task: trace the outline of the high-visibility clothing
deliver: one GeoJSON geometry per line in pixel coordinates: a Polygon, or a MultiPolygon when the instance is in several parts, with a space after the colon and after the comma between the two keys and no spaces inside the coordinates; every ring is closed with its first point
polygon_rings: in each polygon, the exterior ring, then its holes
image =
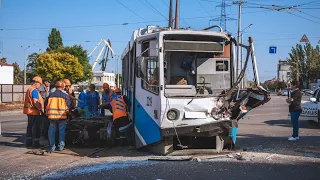
{"type": "MultiPolygon", "coordinates": [[[[32,91],[36,89],[35,87],[31,86],[27,89],[26,93],[24,103],[23,113],[25,114],[32,115],[39,115],[41,114],[40,110],[37,109],[33,100],[32,95],[32,91]]],[[[41,104],[42,112],[44,109],[44,103],[43,99],[38,91],[37,90],[38,94],[38,98],[39,102],[41,104]]]]}
{"type": "Polygon", "coordinates": [[[128,115],[127,110],[127,106],[123,98],[123,96],[120,96],[115,99],[110,103],[112,107],[113,117],[113,121],[114,121],[119,118],[125,116],[127,116],[128,115]]]}
{"type": "MultiPolygon", "coordinates": [[[[57,90],[57,91],[51,94],[50,94],[46,108],[46,113],[48,117],[48,119],[53,120],[63,120],[67,119],[67,113],[69,112],[69,108],[67,105],[67,101],[68,95],[64,93],[61,91],[57,90]]],[[[70,103],[70,100],[69,101],[70,103]]]]}

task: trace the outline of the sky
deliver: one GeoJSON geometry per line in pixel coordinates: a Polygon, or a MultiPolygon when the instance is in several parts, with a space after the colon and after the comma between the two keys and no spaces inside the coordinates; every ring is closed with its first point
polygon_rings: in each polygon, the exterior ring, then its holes
{"type": "MultiPolygon", "coordinates": [[[[39,51],[39,47],[44,51],[48,45],[48,36],[52,28],[56,28],[60,31],[65,46],[81,45],[90,53],[101,38],[110,39],[115,54],[120,55],[128,43],[134,30],[151,25],[167,26],[168,22],[169,0],[2,0],[0,11],[0,57],[7,57],[8,63],[17,62],[23,70],[24,54],[24,48],[31,46],[26,51],[26,55],[39,51]]],[[[259,73],[261,82],[277,76],[277,60],[287,58],[292,47],[299,43],[302,36],[306,34],[311,44],[315,47],[320,39],[319,31],[320,27],[320,16],[318,12],[320,8],[320,0],[247,0],[242,9],[242,21],[243,39],[246,44],[249,36],[253,37],[259,73]],[[260,6],[269,7],[273,4],[280,6],[289,6],[302,5],[295,9],[280,11],[259,8],[260,6]],[[269,54],[269,46],[277,46],[277,54],[269,54]],[[254,24],[249,28],[245,29],[249,24],[254,24]]],[[[220,21],[210,21],[211,19],[219,17],[221,13],[220,5],[223,0],[180,0],[179,16],[179,28],[190,27],[197,30],[202,29],[214,24],[220,25],[220,21]]],[[[232,4],[232,0],[226,0],[227,5],[226,10],[227,16],[236,20],[227,21],[227,31],[236,37],[238,24],[238,5],[232,4]]],[[[108,64],[108,71],[120,70],[120,66],[116,68],[117,61],[115,57],[108,64]]],[[[249,66],[249,79],[252,79],[252,68],[249,66]]],[[[98,52],[96,50],[91,59],[97,56],[98,52]]]]}

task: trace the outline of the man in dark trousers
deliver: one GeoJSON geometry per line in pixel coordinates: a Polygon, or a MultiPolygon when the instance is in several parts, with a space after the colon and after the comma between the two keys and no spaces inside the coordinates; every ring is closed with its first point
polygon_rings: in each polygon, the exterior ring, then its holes
{"type": "MultiPolygon", "coordinates": [[[[39,88],[38,87],[39,92],[45,102],[48,97],[50,93],[50,84],[51,82],[49,78],[44,78],[43,80],[43,84],[41,84],[39,88]]],[[[49,121],[47,117],[48,116],[42,115],[40,118],[42,124],[41,127],[41,136],[43,136],[46,140],[48,137],[48,131],[49,125],[49,121]]]]}
{"type": "Polygon", "coordinates": [[[51,153],[55,150],[56,146],[55,147],[56,128],[58,125],[59,135],[59,139],[58,150],[60,151],[64,149],[65,143],[65,136],[66,122],[68,115],[69,110],[70,112],[71,106],[71,102],[69,97],[64,91],[63,93],[64,84],[61,80],[56,83],[56,91],[50,94],[45,104],[46,104],[46,113],[48,117],[50,123],[48,132],[49,138],[49,149],[51,153]]]}
{"type": "Polygon", "coordinates": [[[299,139],[299,117],[302,111],[301,104],[302,95],[299,89],[299,82],[297,81],[292,81],[291,83],[291,87],[292,93],[290,93],[291,95],[287,100],[288,105],[289,103],[289,109],[293,131],[292,136],[287,139],[290,141],[294,141],[299,139]]]}
{"type": "Polygon", "coordinates": [[[32,79],[32,85],[27,89],[25,97],[24,104],[23,113],[27,115],[28,119],[28,122],[26,136],[26,147],[40,148],[40,127],[41,123],[40,121],[40,117],[44,112],[44,102],[38,90],[37,90],[40,86],[42,83],[42,78],[38,76],[37,76],[32,79]]]}

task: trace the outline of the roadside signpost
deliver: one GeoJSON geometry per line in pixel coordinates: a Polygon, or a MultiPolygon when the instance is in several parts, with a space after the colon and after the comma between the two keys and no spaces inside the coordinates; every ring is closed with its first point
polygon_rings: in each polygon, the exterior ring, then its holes
{"type": "Polygon", "coordinates": [[[304,42],[309,43],[309,41],[306,35],[304,34],[301,39],[300,42],[304,42]]]}
{"type": "Polygon", "coordinates": [[[276,54],[277,52],[277,47],[275,46],[270,46],[269,49],[269,54],[276,54]]]}

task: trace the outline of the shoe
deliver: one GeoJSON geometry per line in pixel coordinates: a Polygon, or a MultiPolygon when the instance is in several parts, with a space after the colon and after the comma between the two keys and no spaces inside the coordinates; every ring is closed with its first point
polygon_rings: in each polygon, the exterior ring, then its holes
{"type": "Polygon", "coordinates": [[[62,151],[66,148],[58,148],[57,151],[62,151]]]}
{"type": "Polygon", "coordinates": [[[300,138],[290,137],[287,139],[290,141],[294,141],[300,138]]]}

